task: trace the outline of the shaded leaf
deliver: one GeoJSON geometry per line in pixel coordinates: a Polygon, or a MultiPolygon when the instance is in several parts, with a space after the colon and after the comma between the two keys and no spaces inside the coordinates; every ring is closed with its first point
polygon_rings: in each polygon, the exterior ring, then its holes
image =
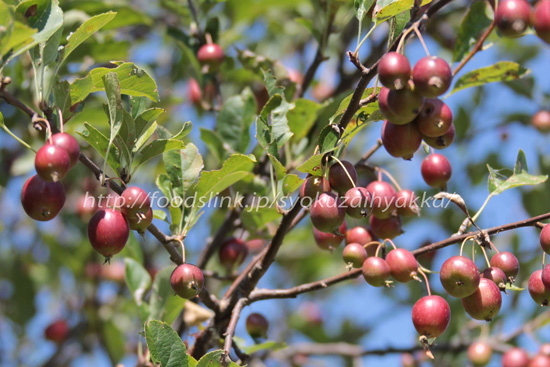
{"type": "Polygon", "coordinates": [[[461,23],[456,41],[454,47],[453,62],[461,62],[466,55],[477,41],[481,35],[483,30],[490,26],[491,22],[490,13],[492,13],[491,7],[489,6],[488,2],[479,0],[472,3],[469,8],[461,23]]]}
{"type": "Polygon", "coordinates": [[[219,115],[217,123],[217,132],[223,140],[237,152],[243,153],[248,146],[250,139],[249,129],[254,120],[256,113],[256,103],[252,92],[247,88],[239,95],[228,98],[224,103],[219,115]]]}

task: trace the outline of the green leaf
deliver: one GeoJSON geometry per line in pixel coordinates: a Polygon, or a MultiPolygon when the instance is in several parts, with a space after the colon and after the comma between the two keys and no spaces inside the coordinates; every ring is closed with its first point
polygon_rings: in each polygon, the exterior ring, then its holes
{"type": "Polygon", "coordinates": [[[39,47],[34,47],[36,48],[30,50],[31,56],[36,60],[39,56],[39,49],[43,46],[43,58],[42,63],[46,66],[53,63],[57,61],[58,55],[58,50],[60,43],[63,31],[63,27],[61,27],[44,43],[40,43],[39,47]]]}
{"type": "Polygon", "coordinates": [[[20,48],[33,42],[33,35],[37,33],[37,29],[32,28],[15,19],[14,14],[14,7],[9,5],[4,2],[0,2],[0,25],[4,27],[4,29],[0,36],[0,57],[2,57],[9,52],[15,53],[20,48]]]}
{"type": "Polygon", "coordinates": [[[269,153],[267,153],[268,156],[273,166],[275,175],[275,181],[279,180],[286,175],[286,169],[280,161],[275,157],[269,153]]]}
{"type": "Polygon", "coordinates": [[[177,313],[182,310],[186,301],[182,298],[175,295],[170,283],[170,279],[174,266],[169,266],[162,269],[156,274],[154,279],[150,298],[149,302],[150,306],[150,313],[149,320],[163,320],[167,322],[173,322],[175,318],[173,313],[177,313]]]}
{"type": "Polygon", "coordinates": [[[254,156],[249,156],[238,154],[234,154],[227,159],[220,170],[208,171],[203,171],[196,186],[197,198],[207,198],[208,201],[215,195],[219,194],[223,190],[249,175],[257,161],[254,156]]]}
{"type": "Polygon", "coordinates": [[[284,177],[282,183],[282,190],[284,195],[287,196],[294,192],[296,190],[301,186],[304,181],[304,179],[302,179],[296,175],[294,174],[289,174],[285,176],[284,177]]]}
{"type": "Polygon", "coordinates": [[[133,259],[140,264],[144,264],[143,253],[140,244],[136,238],[137,234],[133,230],[130,234],[126,245],[120,254],[121,256],[133,259]]]}
{"type": "Polygon", "coordinates": [[[164,221],[164,222],[168,222],[167,217],[167,215],[165,211],[161,210],[153,210],[153,217],[154,219],[158,219],[164,221]]]}
{"type": "Polygon", "coordinates": [[[317,117],[317,113],[322,107],[321,105],[308,99],[301,98],[294,101],[295,106],[296,107],[288,111],[287,116],[289,129],[294,134],[293,138],[297,141],[305,137],[315,122],[317,117]]]}
{"type": "Polygon", "coordinates": [[[274,206],[275,204],[271,202],[265,202],[263,198],[268,199],[264,196],[259,199],[263,201],[254,203],[254,205],[241,212],[241,219],[244,226],[247,230],[252,231],[258,231],[263,229],[267,224],[278,220],[281,218],[281,214],[277,212],[274,206]]]}
{"type": "Polygon", "coordinates": [[[124,357],[125,351],[125,339],[123,334],[119,327],[111,320],[107,320],[103,323],[102,334],[103,338],[108,353],[114,363],[118,362],[124,357]]]}
{"type": "Polygon", "coordinates": [[[380,11],[377,13],[375,19],[377,25],[403,12],[412,9],[414,4],[414,0],[397,0],[391,2],[385,6],[381,7],[380,11]]]}
{"type": "Polygon", "coordinates": [[[487,83],[496,82],[502,82],[515,80],[524,77],[530,73],[531,71],[522,67],[518,63],[507,61],[500,61],[493,65],[471,71],[461,76],[456,82],[453,89],[449,94],[450,95],[458,91],[468,88],[482,85],[487,83]]]}
{"type": "Polygon", "coordinates": [[[273,75],[270,70],[263,70],[262,68],[262,72],[264,77],[265,84],[268,91],[269,96],[272,97],[275,95],[280,94],[278,95],[283,95],[284,91],[284,87],[277,86],[277,81],[275,77],[273,75]]]}
{"type": "Polygon", "coordinates": [[[277,94],[271,97],[262,110],[256,122],[256,137],[259,144],[263,147],[265,151],[269,153],[278,159],[279,155],[278,152],[283,146],[293,135],[289,127],[286,115],[290,109],[294,108],[294,104],[287,103],[283,96],[277,94]]]}
{"type": "MultiPolygon", "coordinates": [[[[37,32],[32,35],[32,42],[26,42],[9,56],[8,61],[41,43],[46,43],[63,25],[63,12],[59,6],[58,0],[29,0],[21,2],[16,8],[15,11],[19,16],[20,19],[26,19],[28,26],[37,30],[37,32]],[[35,15],[29,17],[25,17],[25,14],[31,6],[36,6],[35,15]]],[[[23,31],[28,34],[28,30],[23,31]]]]}
{"type": "Polygon", "coordinates": [[[127,257],[125,260],[125,275],[126,283],[133,296],[139,310],[139,315],[142,321],[147,321],[149,314],[149,308],[147,303],[143,302],[143,299],[147,291],[151,285],[151,277],[148,271],[139,263],[133,259],[127,257]]]}
{"type": "Polygon", "coordinates": [[[70,110],[71,105],[70,94],[70,85],[68,81],[57,81],[53,86],[53,94],[54,102],[55,106],[57,106],[61,109],[62,113],[65,117],[72,115],[72,113],[70,110]]]}
{"type": "MultiPolygon", "coordinates": [[[[353,94],[351,94],[345,98],[341,101],[339,106],[334,115],[330,118],[330,122],[336,123],[338,118],[345,112],[348,107],[351,100],[353,94]]],[[[354,116],[357,116],[361,114],[368,117],[375,112],[379,110],[377,102],[373,102],[361,107],[354,116]]],[[[367,88],[362,95],[362,100],[372,95],[375,89],[372,88],[367,88]]],[[[379,92],[381,88],[377,88],[376,93],[380,93],[379,92]]]]}
{"type": "MultiPolygon", "coordinates": [[[[172,184],[168,175],[164,174],[160,174],[156,180],[156,184],[165,196],[171,201],[177,196],[172,187],[172,184]]],[[[182,212],[180,207],[176,207],[171,204],[168,209],[170,214],[170,221],[167,222],[175,225],[176,226],[180,224],[182,212]]]]}
{"type": "Polygon", "coordinates": [[[135,122],[136,136],[140,137],[143,134],[149,129],[152,124],[156,122],[157,118],[166,110],[159,108],[151,108],[142,112],[135,118],[135,122]]]}
{"type": "Polygon", "coordinates": [[[354,0],[354,9],[356,18],[361,22],[368,11],[375,1],[376,0],[354,0]]]}
{"type": "Polygon", "coordinates": [[[183,342],[177,333],[172,329],[168,323],[164,323],[153,319],[145,324],[145,335],[147,343],[151,356],[152,362],[160,364],[160,367],[188,367],[188,358],[186,352],[186,348],[183,342]]]}
{"type": "Polygon", "coordinates": [[[490,26],[491,22],[491,15],[492,11],[490,5],[485,1],[479,0],[472,3],[462,21],[459,29],[457,38],[454,45],[453,62],[461,62],[466,55],[477,41],[481,35],[483,30],[490,26]]]}
{"type": "Polygon", "coordinates": [[[179,140],[167,139],[159,139],[153,141],[142,149],[140,153],[136,155],[134,162],[134,172],[137,167],[155,157],[169,151],[181,149],[185,147],[185,143],[179,140]]]}
{"type": "Polygon", "coordinates": [[[163,159],[165,168],[172,185],[172,187],[176,194],[183,198],[185,193],[188,189],[197,179],[204,166],[202,157],[199,152],[197,147],[193,143],[189,143],[179,151],[173,151],[163,154],[163,159]]]}
{"type": "MultiPolygon", "coordinates": [[[[122,126],[123,122],[123,110],[119,84],[117,75],[114,73],[109,73],[103,76],[103,81],[107,97],[110,128],[109,147],[112,145],[122,126]]],[[[110,154],[110,149],[106,149],[106,154],[110,154]]]]}
{"type": "Polygon", "coordinates": [[[509,189],[526,185],[536,185],[545,182],[549,176],[543,175],[531,175],[527,173],[527,164],[524,152],[521,149],[518,154],[513,174],[508,177],[495,170],[491,166],[487,165],[489,171],[488,186],[491,197],[497,195],[509,189]]]}
{"type": "Polygon", "coordinates": [[[170,139],[178,140],[182,140],[192,131],[193,125],[191,121],[188,121],[184,122],[179,132],[173,135],[170,139]]]}
{"type": "Polygon", "coordinates": [[[100,153],[103,158],[105,158],[107,150],[109,149],[109,153],[107,157],[107,162],[108,164],[114,172],[119,172],[120,168],[119,158],[120,154],[116,147],[113,145],[109,146],[109,139],[93,126],[86,122],[84,124],[86,130],[77,133],[94,148],[94,149],[100,153]]]}
{"type": "Polygon", "coordinates": [[[62,62],[66,60],[71,53],[81,44],[88,38],[112,20],[114,19],[117,13],[115,12],[108,12],[106,13],[100,14],[93,17],[84,22],[74,33],[72,33],[68,39],[68,41],[63,50],[63,57],[62,62]]]}
{"type": "Polygon", "coordinates": [[[149,75],[146,71],[136,66],[132,63],[118,63],[117,68],[106,68],[102,67],[93,69],[86,77],[75,80],[71,85],[71,99],[73,104],[82,101],[91,93],[105,90],[101,79],[108,73],[116,73],[120,84],[120,90],[122,94],[140,97],[146,97],[156,102],[159,100],[158,91],[155,81],[149,75]]]}
{"type": "Polygon", "coordinates": [[[318,144],[320,153],[323,154],[334,150],[335,149],[340,137],[339,133],[334,129],[338,127],[335,125],[329,124],[322,129],[319,135],[318,144]]]}
{"type": "Polygon", "coordinates": [[[507,284],[505,286],[506,290],[518,291],[522,291],[526,288],[521,288],[509,283],[505,283],[507,284]]]}
{"type": "Polygon", "coordinates": [[[140,151],[147,142],[153,135],[157,129],[157,125],[154,121],[149,127],[147,130],[143,131],[143,133],[139,137],[135,143],[132,148],[132,153],[136,153],[140,151]]]}
{"type": "Polygon", "coordinates": [[[133,259],[129,258],[125,258],[125,267],[126,283],[132,294],[134,299],[139,306],[142,302],[144,296],[151,285],[152,280],[150,275],[146,269],[139,263],[133,259]]]}
{"type": "MultiPolygon", "coordinates": [[[[196,366],[197,367],[222,367],[222,366],[221,362],[224,357],[225,352],[222,350],[215,350],[203,356],[198,362],[196,366]]],[[[239,366],[235,363],[231,361],[227,366],[230,367],[237,367],[239,366]]]]}
{"type": "Polygon", "coordinates": [[[227,99],[224,103],[220,112],[217,123],[217,132],[224,141],[237,152],[245,152],[250,140],[249,129],[254,120],[256,113],[256,103],[253,94],[247,87],[240,95],[234,96],[227,99]]]}
{"type": "Polygon", "coordinates": [[[528,165],[527,165],[525,153],[520,149],[518,153],[513,173],[515,175],[528,172],[528,165]]]}
{"type": "Polygon", "coordinates": [[[389,43],[387,44],[392,44],[403,31],[410,20],[410,12],[403,12],[403,13],[396,15],[391,21],[390,30],[389,43]]]}
{"type": "Polygon", "coordinates": [[[271,341],[267,341],[262,343],[252,345],[245,348],[243,348],[243,352],[250,355],[251,354],[261,351],[266,350],[273,351],[280,350],[286,348],[286,343],[282,342],[271,341]]]}
{"type": "Polygon", "coordinates": [[[322,176],[321,162],[324,155],[322,154],[316,154],[308,159],[308,160],[296,168],[299,171],[304,173],[308,173],[315,176],[322,176]]]}
{"type": "Polygon", "coordinates": [[[210,152],[215,156],[218,162],[222,162],[229,154],[224,144],[225,144],[222,138],[215,131],[208,129],[204,128],[200,128],[201,139],[205,144],[210,152]]]}
{"type": "Polygon", "coordinates": [[[190,355],[188,355],[188,359],[189,367],[196,367],[197,363],[198,363],[196,359],[190,355]]]}

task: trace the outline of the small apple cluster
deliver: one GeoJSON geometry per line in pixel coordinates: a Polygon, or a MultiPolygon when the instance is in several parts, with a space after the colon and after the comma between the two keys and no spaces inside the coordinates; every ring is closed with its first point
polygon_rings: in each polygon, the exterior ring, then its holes
{"type": "Polygon", "coordinates": [[[64,205],[65,201],[65,191],[63,186],[60,181],[77,162],[79,158],[80,152],[79,144],[75,138],[69,134],[65,133],[57,133],[52,135],[44,145],[37,152],[35,158],[35,167],[37,174],[28,179],[23,186],[21,194],[21,202],[24,209],[28,216],[37,221],[48,221],[55,218],[64,205]]]}
{"type": "MultiPolygon", "coordinates": [[[[210,42],[200,47],[197,53],[197,59],[202,66],[205,73],[209,73],[217,71],[219,67],[225,59],[225,54],[221,47],[215,43],[210,42]]],[[[210,80],[205,82],[204,90],[204,94],[199,83],[196,79],[191,78],[188,85],[188,97],[191,103],[196,106],[202,107],[203,99],[209,103],[215,98],[217,92],[214,83],[210,80]]]]}
{"type": "Polygon", "coordinates": [[[363,219],[370,215],[369,222],[373,234],[381,238],[394,238],[402,233],[400,216],[416,215],[418,211],[415,194],[409,190],[401,190],[396,192],[392,185],[380,179],[370,183],[365,187],[357,186],[357,172],[353,164],[348,161],[337,161],[328,169],[328,179],[324,177],[307,177],[300,190],[300,195],[303,206],[307,200],[311,203],[310,216],[314,229],[314,236],[318,245],[323,248],[330,249],[340,244],[346,231],[345,222],[346,214],[352,218],[363,219]]]}
{"type": "Polygon", "coordinates": [[[422,140],[435,149],[443,149],[449,146],[454,139],[455,131],[451,109],[437,97],[446,92],[450,86],[453,78],[451,70],[447,62],[441,58],[434,56],[427,56],[420,59],[411,71],[411,66],[406,56],[397,52],[389,52],[382,57],[378,66],[378,75],[382,86],[378,99],[380,110],[387,119],[384,123],[381,136],[385,148],[390,155],[410,160],[421,144],[422,140]]]}
{"type": "MultiPolygon", "coordinates": [[[[517,347],[512,347],[505,351],[502,357],[502,367],[550,367],[550,344],[546,343],[541,345],[537,353],[531,358],[525,349],[517,347]]],[[[493,352],[492,346],[486,341],[482,340],[478,340],[470,345],[467,351],[467,357],[474,367],[483,367],[488,365],[491,359],[493,352]]]]}
{"type": "Polygon", "coordinates": [[[499,2],[495,14],[495,23],[498,30],[502,36],[515,38],[524,35],[530,26],[532,25],[538,37],[546,43],[550,44],[550,0],[539,0],[532,10],[528,1],[524,0],[504,0],[499,2]]]}
{"type": "Polygon", "coordinates": [[[145,230],[152,222],[153,214],[149,197],[145,191],[136,186],[130,186],[123,191],[122,195],[114,200],[114,204],[112,208],[107,207],[101,208],[93,215],[88,224],[88,238],[93,248],[99,253],[104,256],[107,262],[114,255],[120,252],[124,247],[128,239],[130,229],[135,230],[142,234],[145,230]]]}
{"type": "MultiPolygon", "coordinates": [[[[528,290],[533,300],[540,306],[550,306],[550,267],[547,265],[541,269],[537,270],[531,274],[528,283],[528,290]]],[[[545,254],[550,254],[550,225],[545,225],[541,231],[539,240],[541,247],[545,254]]]]}

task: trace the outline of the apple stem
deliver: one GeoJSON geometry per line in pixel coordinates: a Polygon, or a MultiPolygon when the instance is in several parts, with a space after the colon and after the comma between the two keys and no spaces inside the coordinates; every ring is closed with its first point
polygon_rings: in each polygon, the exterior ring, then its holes
{"type": "Polygon", "coordinates": [[[493,241],[488,240],[490,241],[488,241],[491,246],[495,251],[498,255],[499,251],[496,247],[492,242],[493,241]]]}
{"type": "MultiPolygon", "coordinates": [[[[382,168],[378,168],[380,173],[382,173],[390,180],[397,190],[397,191],[401,191],[401,188],[397,181],[394,178],[388,171],[382,168]]],[[[379,181],[381,181],[381,180],[379,176],[379,181]]]]}
{"type": "Polygon", "coordinates": [[[403,51],[405,41],[408,36],[413,30],[413,28],[409,28],[408,30],[404,32],[403,36],[401,37],[400,41],[396,50],[397,52],[402,54],[404,53],[404,49],[403,51]]]}
{"type": "Polygon", "coordinates": [[[182,263],[184,264],[186,263],[185,252],[185,247],[183,242],[182,239],[178,238],[175,238],[175,241],[179,242],[181,246],[182,250],[182,263]]]}
{"type": "Polygon", "coordinates": [[[205,37],[207,44],[212,44],[213,42],[212,37],[210,33],[206,33],[205,36],[205,37]]]}
{"type": "Polygon", "coordinates": [[[35,114],[32,118],[32,121],[36,128],[36,124],[39,122],[42,122],[46,127],[46,140],[47,140],[51,143],[49,144],[53,144],[51,137],[52,136],[52,132],[50,124],[48,120],[39,116],[35,114]]]}
{"type": "Polygon", "coordinates": [[[379,251],[382,245],[383,244],[377,241],[372,241],[362,246],[366,249],[369,245],[374,244],[378,244],[376,249],[375,252],[375,257],[378,257],[379,251]]]}
{"type": "Polygon", "coordinates": [[[387,238],[385,239],[384,239],[383,243],[388,242],[391,244],[394,249],[397,249],[396,245],[394,243],[391,239],[387,238]]]}
{"type": "Polygon", "coordinates": [[[465,238],[461,245],[460,250],[460,256],[462,256],[463,250],[463,248],[465,244],[467,241],[475,239],[475,236],[469,236],[465,238]]]}
{"type": "Polygon", "coordinates": [[[544,269],[545,263],[545,258],[546,252],[543,251],[542,262],[542,266],[544,269]]]}
{"type": "Polygon", "coordinates": [[[57,108],[59,118],[60,130],[61,133],[64,133],[64,126],[63,115],[61,110],[57,105],[56,109],[57,108]]]}
{"type": "Polygon", "coordinates": [[[426,282],[426,286],[428,294],[428,296],[431,296],[431,291],[429,282],[428,278],[424,272],[421,268],[418,268],[418,272],[422,275],[426,282]]]}
{"type": "Polygon", "coordinates": [[[429,56],[430,56],[429,50],[428,49],[421,34],[418,29],[419,28],[415,26],[413,29],[414,30],[422,45],[428,57],[429,56]]]}
{"type": "Polygon", "coordinates": [[[339,159],[334,156],[332,156],[333,159],[337,161],[337,162],[342,168],[346,174],[346,175],[352,184],[354,189],[355,188],[356,188],[355,182],[354,182],[345,166],[343,164],[339,159]]]}
{"type": "MultiPolygon", "coordinates": [[[[488,267],[490,268],[491,267],[490,262],[487,255],[485,248],[482,246],[480,246],[482,250],[484,256],[488,267]]],[[[543,265],[544,263],[544,258],[543,260],[543,265]]]]}

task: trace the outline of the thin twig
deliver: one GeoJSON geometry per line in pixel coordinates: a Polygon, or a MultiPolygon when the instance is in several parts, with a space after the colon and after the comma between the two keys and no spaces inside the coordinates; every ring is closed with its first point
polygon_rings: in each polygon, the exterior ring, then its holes
{"type": "Polygon", "coordinates": [[[383,143],[381,139],[377,139],[377,140],[374,146],[369,149],[361,158],[359,162],[355,165],[356,167],[359,166],[364,165],[370,158],[379,148],[383,146],[383,143]]]}
{"type": "MultiPolygon", "coordinates": [[[[329,286],[337,284],[346,280],[355,278],[362,274],[362,269],[355,269],[332,277],[286,289],[258,289],[253,291],[249,297],[249,303],[267,299],[288,298],[294,298],[301,294],[325,288],[329,286]]],[[[469,237],[476,236],[480,233],[476,231],[474,232],[469,232],[460,236],[454,236],[421,248],[412,251],[413,255],[417,256],[443,248],[463,241],[469,237]]],[[[550,218],[550,213],[545,214],[519,221],[483,230],[484,233],[491,234],[495,234],[506,231],[528,226],[534,226],[537,222],[550,218]]]]}
{"type": "Polygon", "coordinates": [[[457,74],[470,60],[482,47],[484,42],[488,37],[491,33],[495,26],[495,22],[493,19],[493,21],[487,29],[476,43],[472,50],[467,55],[454,70],[453,72],[453,76],[457,74]]]}
{"type": "Polygon", "coordinates": [[[226,331],[225,338],[224,349],[226,357],[229,357],[233,341],[233,337],[235,333],[236,327],[242,310],[247,303],[248,302],[247,298],[241,298],[236,303],[231,314],[231,318],[228,326],[226,331]]]}

